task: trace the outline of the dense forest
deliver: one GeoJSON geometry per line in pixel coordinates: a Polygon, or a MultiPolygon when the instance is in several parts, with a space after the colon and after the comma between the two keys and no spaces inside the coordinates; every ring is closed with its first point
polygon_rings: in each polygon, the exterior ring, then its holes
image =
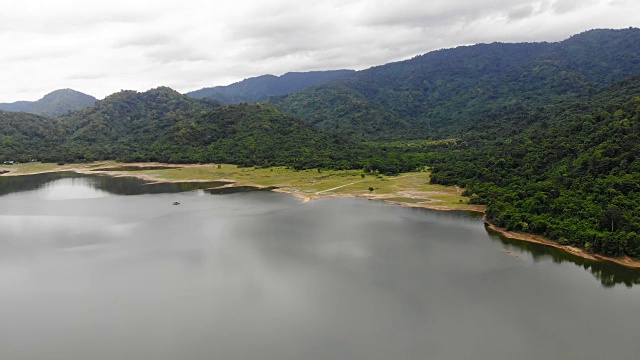
{"type": "Polygon", "coordinates": [[[33,114],[18,112],[8,112],[0,110],[0,160],[27,161],[31,159],[37,159],[39,155],[45,154],[57,148],[66,138],[66,132],[59,120],[33,114]]]}
{"type": "MultiPolygon", "coordinates": [[[[164,87],[143,92],[121,91],[90,106],[56,118],[0,111],[0,160],[79,162],[107,159],[180,163],[229,163],[245,166],[287,166],[297,169],[321,168],[352,169],[390,174],[432,167],[431,182],[464,187],[471,203],[487,205],[487,219],[506,229],[543,235],[560,243],[579,246],[597,254],[640,256],[640,92],[640,29],[589,31],[558,43],[486,44],[436,51],[402,62],[380,66],[283,96],[271,98],[268,103],[226,105],[212,98],[195,99],[164,87]]],[[[258,84],[255,93],[264,90],[258,84]]]]}
{"type": "Polygon", "coordinates": [[[496,224],[507,229],[544,235],[563,244],[579,246],[593,252],[615,256],[622,255],[640,257],[640,157],[640,77],[635,77],[588,95],[572,97],[545,107],[531,107],[488,120],[489,128],[470,131],[452,148],[444,148],[429,154],[433,169],[432,179],[433,183],[464,185],[472,203],[487,204],[487,217],[496,224]],[[508,130],[519,126],[518,134],[514,135],[508,130]]]}

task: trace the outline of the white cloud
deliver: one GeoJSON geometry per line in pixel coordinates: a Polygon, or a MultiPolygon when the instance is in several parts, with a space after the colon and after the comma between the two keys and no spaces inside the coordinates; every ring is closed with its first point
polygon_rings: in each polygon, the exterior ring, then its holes
{"type": "Polygon", "coordinates": [[[439,48],[482,42],[555,41],[592,28],[623,28],[640,24],[640,2],[629,0],[475,0],[418,1],[414,0],[320,0],[305,2],[291,0],[214,2],[204,0],[150,1],[5,0],[0,13],[0,102],[37,99],[57,88],[73,88],[101,98],[120,89],[144,90],[165,84],[183,92],[207,86],[222,85],[265,73],[280,74],[289,71],[323,70],[345,68],[361,69],[407,58],[439,48]]]}

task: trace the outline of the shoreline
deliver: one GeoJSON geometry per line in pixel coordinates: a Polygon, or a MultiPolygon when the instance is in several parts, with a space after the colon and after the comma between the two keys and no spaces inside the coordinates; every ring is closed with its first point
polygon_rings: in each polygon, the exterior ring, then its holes
{"type": "Polygon", "coordinates": [[[612,262],[627,268],[636,269],[640,269],[640,261],[625,256],[621,259],[606,256],[597,254],[592,254],[580,248],[568,245],[563,245],[559,243],[541,236],[532,234],[513,232],[497,226],[489,221],[484,215],[483,220],[488,228],[507,238],[517,240],[540,244],[556,248],[576,256],[593,261],[605,261],[612,262]]]}
{"type": "MultiPolygon", "coordinates": [[[[490,222],[486,217],[484,205],[470,205],[452,206],[431,204],[427,201],[413,203],[394,201],[394,197],[389,195],[345,193],[341,194],[330,193],[323,191],[311,194],[302,192],[294,188],[290,189],[280,186],[270,191],[291,195],[299,199],[303,204],[316,200],[328,198],[357,198],[371,200],[381,200],[393,205],[408,207],[421,208],[440,211],[469,211],[483,214],[483,220],[487,228],[507,238],[516,240],[545,245],[559,249],[576,256],[593,261],[608,261],[630,269],[640,269],[640,260],[635,260],[626,256],[622,258],[614,258],[602,255],[588,253],[583,249],[567,245],[563,245],[538,235],[509,231],[490,222]]],[[[201,182],[209,182],[214,181],[227,182],[227,184],[211,189],[228,188],[247,186],[262,189],[270,187],[268,186],[250,183],[241,183],[236,180],[223,178],[219,179],[197,180],[167,180],[145,174],[131,174],[124,171],[98,171],[94,168],[71,166],[67,168],[44,170],[31,173],[21,173],[15,174],[15,170],[11,169],[7,172],[0,175],[8,177],[70,171],[82,174],[104,175],[115,177],[134,177],[142,180],[160,183],[201,182]]],[[[129,166],[148,166],[152,165],[167,166],[167,164],[155,163],[133,163],[129,166]]],[[[183,168],[195,165],[170,165],[176,168],[183,168]]],[[[405,196],[409,198],[420,200],[416,197],[405,196]]]]}

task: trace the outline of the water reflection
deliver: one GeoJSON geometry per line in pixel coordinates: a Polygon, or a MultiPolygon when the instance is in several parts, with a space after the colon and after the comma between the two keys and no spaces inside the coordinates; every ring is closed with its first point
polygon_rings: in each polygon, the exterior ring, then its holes
{"type": "Polygon", "coordinates": [[[594,261],[577,256],[562,250],[550,246],[507,238],[492,230],[487,228],[492,240],[530,254],[536,262],[543,261],[549,259],[558,264],[565,263],[571,263],[583,268],[591,273],[606,288],[614,287],[616,285],[623,284],[629,288],[635,285],[640,285],[640,270],[627,268],[618,264],[606,261],[594,261]]]}
{"type": "MultiPolygon", "coordinates": [[[[248,186],[232,187],[223,187],[229,183],[216,181],[208,182],[156,183],[132,177],[112,177],[108,176],[79,174],[74,172],[55,172],[24,176],[0,177],[0,195],[43,189],[47,190],[41,196],[45,199],[55,200],[66,199],[84,199],[105,197],[109,194],[124,195],[162,194],[196,191],[198,195],[210,194],[215,195],[221,195],[260,191],[272,191],[274,187],[260,189],[248,186]]],[[[583,268],[588,271],[599,280],[604,287],[611,287],[622,284],[628,287],[635,285],[640,285],[640,270],[626,268],[617,264],[604,261],[591,261],[549,246],[510,239],[503,237],[487,228],[492,240],[530,254],[535,261],[550,259],[555,263],[569,262],[583,268]]],[[[440,221],[461,226],[466,223],[460,220],[466,218],[477,220],[481,219],[482,215],[477,213],[460,211],[462,212],[451,212],[441,217],[440,221]]],[[[411,208],[406,210],[417,213],[424,213],[425,209],[411,208]]],[[[329,252],[335,252],[337,249],[324,249],[329,252]]]]}
{"type": "MultiPolygon", "coordinates": [[[[80,183],[74,184],[73,180],[78,180],[89,188],[106,192],[111,194],[126,195],[158,194],[167,193],[177,193],[203,189],[210,189],[230,184],[226,182],[215,181],[203,182],[158,183],[131,177],[117,177],[79,174],[74,172],[58,172],[56,173],[47,173],[25,176],[18,176],[0,177],[0,195],[42,189],[48,186],[62,192],[61,186],[65,184],[70,188],[74,188],[74,192],[82,192],[80,183]],[[59,180],[69,180],[61,184],[59,180]],[[57,180],[57,184],[50,185],[57,180]]],[[[219,193],[224,194],[249,191],[248,188],[231,188],[220,189],[219,193]]]]}
{"type": "Polygon", "coordinates": [[[60,179],[79,177],[81,175],[71,172],[58,172],[56,173],[49,173],[24,176],[6,176],[0,177],[0,195],[5,195],[11,193],[36,190],[42,188],[47,183],[60,179]]]}

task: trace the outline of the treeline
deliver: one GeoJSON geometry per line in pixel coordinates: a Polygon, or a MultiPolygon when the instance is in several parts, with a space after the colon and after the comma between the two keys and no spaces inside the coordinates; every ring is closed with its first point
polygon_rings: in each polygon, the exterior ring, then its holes
{"type": "Polygon", "coordinates": [[[443,149],[431,159],[433,167],[432,183],[455,184],[465,187],[473,203],[487,205],[487,217],[498,225],[507,229],[544,235],[560,243],[582,247],[592,252],[615,256],[623,255],[640,256],[640,135],[640,77],[636,77],[594,94],[567,99],[555,105],[523,109],[486,122],[492,127],[482,131],[470,131],[454,149],[443,149]],[[515,136],[507,129],[517,129],[515,136]]]}

